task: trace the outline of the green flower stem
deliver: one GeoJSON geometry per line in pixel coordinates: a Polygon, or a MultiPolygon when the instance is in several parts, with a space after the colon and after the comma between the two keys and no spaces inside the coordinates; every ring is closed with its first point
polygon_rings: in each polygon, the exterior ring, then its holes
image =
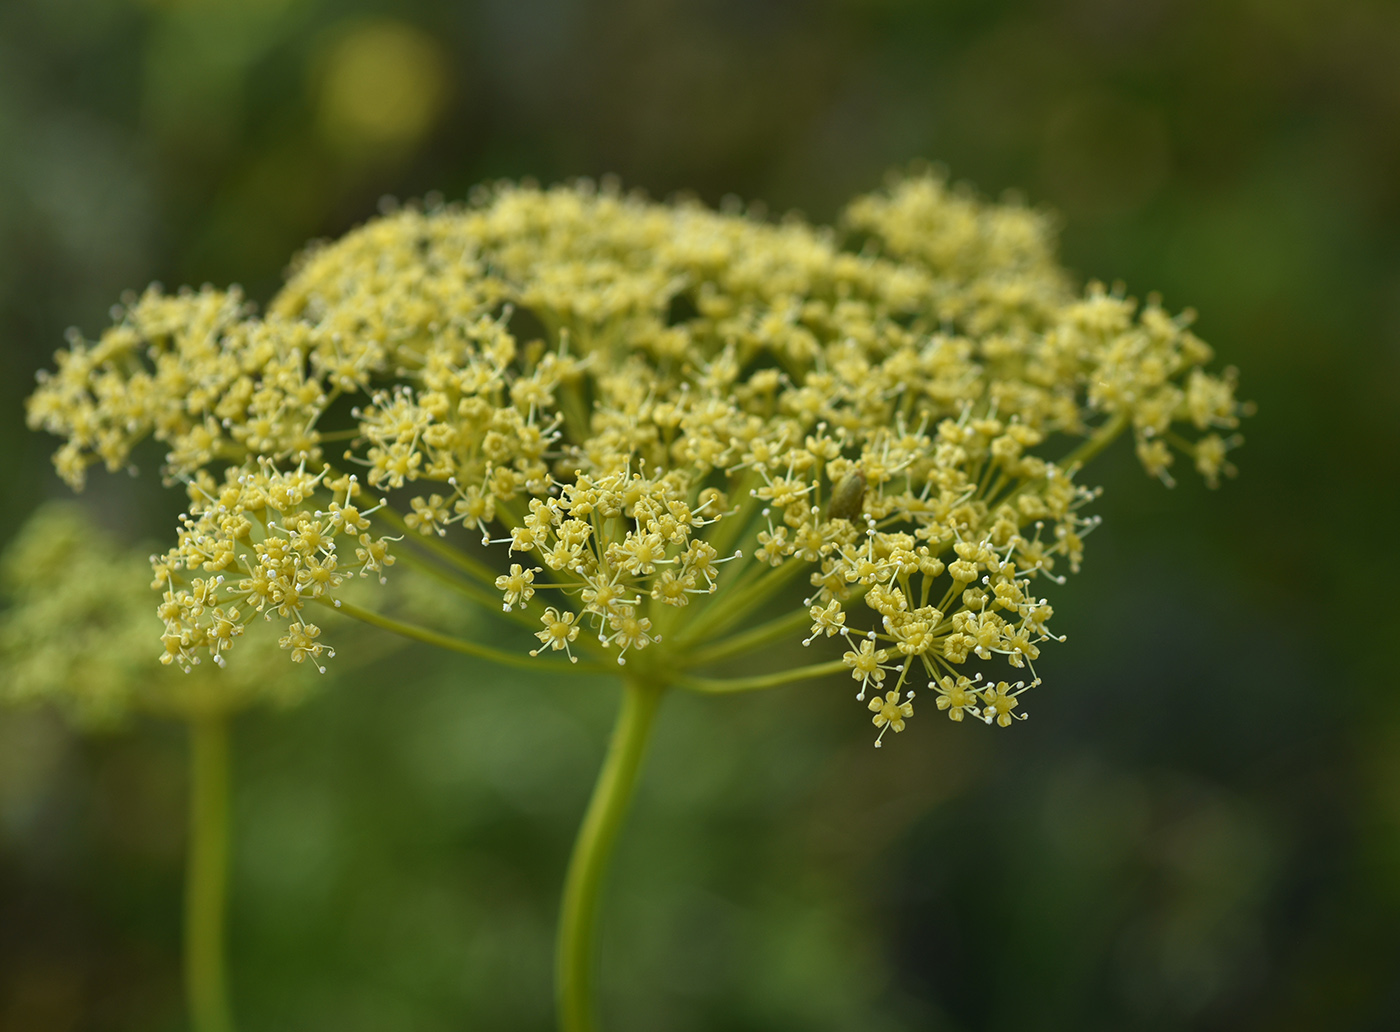
{"type": "Polygon", "coordinates": [[[601,892],[612,850],[635,789],[656,711],[666,685],[660,681],[629,677],[623,680],[623,695],[610,743],[570,858],[563,892],[556,952],[556,1001],[560,1032],[597,1032],[595,991],[597,924],[601,892]]]}
{"type": "Polygon", "coordinates": [[[513,607],[508,613],[501,609],[502,597],[499,591],[492,592],[445,569],[440,565],[420,556],[411,550],[396,550],[395,555],[400,562],[485,607],[490,611],[516,623],[536,629],[540,626],[538,620],[532,620],[524,613],[513,607]]]}
{"type": "Polygon", "coordinates": [[[1062,469],[1069,469],[1073,467],[1082,467],[1112,443],[1127,426],[1130,420],[1130,412],[1121,411],[1115,414],[1097,429],[1090,437],[1062,459],[1058,464],[1062,469]]]}
{"type": "Polygon", "coordinates": [[[187,994],[193,1032],[231,1032],[233,1027],[228,1002],[225,966],[225,922],[229,841],[229,783],[228,720],[225,714],[204,714],[191,719],[191,769],[189,841],[185,907],[184,963],[187,994]]]}
{"type": "MultiPolygon", "coordinates": [[[[1130,413],[1118,412],[1103,423],[1086,439],[1055,463],[1062,470],[1076,472],[1099,454],[1115,440],[1130,423],[1130,413]]],[[[1021,496],[1041,485],[1044,481],[1025,481],[1001,498],[987,497],[989,504],[1013,504],[1021,496]]],[[[1033,521],[1029,518],[1022,517],[1022,525],[1033,521]]]]}
{"type": "Polygon", "coordinates": [[[796,632],[807,628],[812,621],[808,609],[804,608],[786,614],[703,648],[698,648],[687,654],[685,661],[687,666],[698,667],[749,651],[754,648],[791,635],[796,632]]]}
{"type": "Polygon", "coordinates": [[[432,553],[462,572],[476,579],[483,587],[492,588],[497,574],[490,566],[473,558],[460,550],[433,535],[426,535],[408,526],[401,515],[387,504],[373,513],[373,517],[387,524],[414,544],[432,553]]]}
{"type": "Polygon", "coordinates": [[[748,493],[762,484],[762,477],[750,470],[734,488],[731,497],[739,499],[736,512],[723,518],[713,528],[708,536],[709,541],[721,557],[728,556],[745,536],[755,516],[761,507],[760,501],[748,493]]]}
{"type": "Polygon", "coordinates": [[[569,673],[598,672],[606,668],[583,661],[576,664],[512,653],[463,639],[457,638],[368,610],[343,600],[330,601],[317,599],[323,604],[360,621],[423,643],[509,666],[540,672],[569,673]]]}
{"type": "MultiPolygon", "coordinates": [[[[397,512],[385,507],[374,515],[405,535],[405,539],[443,560],[470,579],[462,579],[408,549],[395,552],[398,559],[484,606],[493,613],[534,631],[539,629],[544,607],[538,600],[532,600],[524,610],[515,605],[508,612],[501,609],[502,595],[494,585],[496,574],[490,568],[436,537],[423,535],[406,526],[397,512]]],[[[605,654],[592,639],[585,637],[578,642],[580,650],[597,656],[605,654]]]]}
{"type": "Polygon", "coordinates": [[[589,438],[590,414],[591,406],[584,396],[581,387],[581,380],[565,380],[560,386],[558,394],[561,411],[564,417],[567,436],[572,443],[581,444],[589,438]]]}
{"type": "Polygon", "coordinates": [[[762,603],[785,586],[796,576],[814,568],[811,564],[791,556],[776,569],[764,564],[745,570],[727,589],[723,587],[707,601],[704,611],[687,626],[679,644],[682,648],[722,633],[746,617],[762,603]]]}
{"type": "MultiPolygon", "coordinates": [[[[501,612],[501,616],[537,630],[546,608],[538,596],[526,603],[524,608],[515,605],[509,613],[498,610],[500,596],[495,594],[498,571],[433,534],[424,534],[408,526],[401,514],[386,505],[374,513],[374,518],[379,519],[401,534],[409,541],[434,555],[475,581],[484,589],[491,600],[490,608],[501,612]]],[[[496,504],[496,521],[507,530],[521,524],[521,516],[499,499],[496,504]]],[[[579,645],[596,655],[601,652],[586,640],[579,645]]]]}
{"type": "Polygon", "coordinates": [[[708,694],[725,694],[764,689],[811,678],[815,678],[850,669],[842,659],[805,666],[754,677],[730,679],[705,678],[682,674],[675,676],[675,683],[681,687],[708,694]]]}

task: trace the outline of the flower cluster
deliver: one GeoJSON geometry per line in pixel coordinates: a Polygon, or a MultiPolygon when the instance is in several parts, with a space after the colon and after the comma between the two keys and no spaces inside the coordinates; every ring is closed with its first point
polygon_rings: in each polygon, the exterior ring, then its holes
{"type": "Polygon", "coordinates": [[[324,512],[313,505],[326,478],[326,468],[313,475],[302,466],[284,473],[264,456],[256,468],[227,467],[221,484],[203,469],[188,481],[190,513],[181,515],[176,547],[152,559],[156,577],[151,586],[163,592],[158,612],[165,624],[161,662],[191,669],[205,650],[220,667],[226,663],[223,656],[255,616],[286,620],[286,632],[278,642],[298,664],[309,658],[324,673],[320,659],[335,652],[320,640],[321,626],[305,617],[308,603],[340,604],[332,598],[344,581],[338,545],[349,541],[361,576],[380,575],[394,562],[387,540],[369,535],[370,519],[354,503],[362,491],[354,475],[344,475],[326,484],[333,498],[324,512]]]}
{"type": "Polygon", "coordinates": [[[284,707],[301,701],[315,685],[313,679],[289,674],[275,636],[255,627],[241,646],[240,662],[227,671],[202,670],[189,677],[163,669],[155,662],[151,645],[160,625],[150,611],[149,562],[144,553],[120,547],[74,506],[51,504],[40,508],[6,549],[0,569],[0,585],[9,605],[0,613],[0,702],[13,704],[56,703],[85,725],[106,726],[120,721],[135,711],[186,717],[238,709],[260,702],[284,707]]]}
{"type": "Polygon", "coordinates": [[[30,423],[66,438],[55,464],[75,486],[94,462],[120,470],[145,436],[166,445],[166,475],[185,481],[192,501],[175,548],[156,563],[167,658],[189,666],[201,651],[221,660],[244,624],[260,613],[283,620],[293,660],[329,655],[305,606],[334,603],[346,573],[380,574],[407,547],[373,528],[459,539],[457,570],[538,627],[539,653],[585,648],[596,658],[650,655],[659,668],[682,672],[768,639],[746,623],[800,580],[801,608],[766,625],[845,642],[844,661],[880,728],[903,729],[917,677],[936,691],[939,709],[1008,726],[1049,632],[1052,608],[1036,587],[1079,569],[1095,491],[1079,482],[1080,467],[1121,432],[1132,432],[1144,468],[1165,480],[1180,453],[1214,484],[1238,440],[1234,374],[1206,372],[1212,351],[1188,328],[1192,319],[1093,285],[1079,294],[1055,260],[1051,220],[1019,204],[990,205],[921,173],[852,203],[837,230],[625,195],[611,185],[482,188],[465,206],[397,210],[299,258],[285,287],[260,316],[233,290],[129,297],[99,341],[72,340],[28,403],[30,423]],[[1029,675],[1015,686],[967,678],[964,665],[996,657],[1029,675]]]}

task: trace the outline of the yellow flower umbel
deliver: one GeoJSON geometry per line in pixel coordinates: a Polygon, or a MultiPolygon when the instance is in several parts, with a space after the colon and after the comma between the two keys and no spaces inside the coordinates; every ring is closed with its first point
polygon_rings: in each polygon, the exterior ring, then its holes
{"type": "MultiPolygon", "coordinates": [[[[190,506],[173,549],[157,561],[166,660],[185,666],[232,651],[238,624],[266,615],[281,623],[292,660],[329,658],[314,615],[320,605],[468,653],[557,669],[619,669],[631,693],[619,726],[643,738],[659,687],[735,692],[848,670],[881,731],[905,729],[917,690],[932,684],[940,710],[1012,725],[1053,615],[1040,587],[1078,569],[1092,518],[1079,469],[1121,432],[1131,431],[1147,471],[1168,481],[1175,454],[1184,454],[1214,483],[1238,441],[1233,372],[1206,373],[1211,350],[1189,330],[1190,319],[1094,286],[1079,294],[1055,260],[1050,220],[1025,206],[987,204],[920,174],[853,202],[835,230],[623,195],[613,186],[485,187],[466,206],[397,210],[299,258],[286,286],[260,316],[233,290],[130,297],[98,342],[73,341],[29,402],[29,422],[66,438],[56,466],[76,486],[93,462],[120,469],[147,435],[167,445],[166,474],[185,483],[190,506]],[[541,646],[517,655],[390,620],[341,599],[347,576],[382,576],[398,557],[529,625],[541,646]],[[802,637],[833,657],[806,667],[721,679],[696,672],[802,637]],[[967,674],[975,663],[1005,663],[1026,673],[1014,685],[967,674]]],[[[566,900],[593,891],[616,814],[594,797],[595,844],[577,853],[566,900]]],[[[561,954],[565,1027],[588,1028],[586,964],[561,954]]],[[[626,791],[638,760],[621,731],[603,775],[608,798],[626,791]]],[[[587,935],[588,913],[574,927],[566,907],[564,938],[587,935]]]]}
{"type": "Polygon", "coordinates": [[[1050,607],[1033,586],[1079,564],[1092,491],[1076,482],[1078,467],[1120,430],[1131,426],[1147,469],[1165,478],[1175,450],[1187,453],[1212,481],[1223,469],[1238,415],[1232,380],[1202,371],[1211,353],[1180,318],[1091,286],[1083,297],[1069,293],[1043,216],[1022,207],[983,205],[920,176],[850,205],[844,237],[790,220],[779,226],[687,205],[665,206],[590,188],[484,190],[469,207],[395,213],[303,257],[288,285],[261,318],[232,290],[130,298],[115,325],[92,345],[75,340],[29,402],[29,421],[67,438],[56,465],[76,487],[94,461],[119,470],[144,435],[168,445],[167,474],[185,481],[191,502],[173,549],[157,561],[166,662],[222,661],[245,623],[268,613],[284,623],[283,646],[295,661],[330,657],[308,604],[335,600],[347,575],[383,575],[396,556],[372,517],[434,537],[464,523],[516,563],[476,586],[500,589],[503,607],[530,612],[551,644],[562,620],[594,631],[593,655],[617,658],[672,644],[665,665],[676,670],[733,653],[715,643],[791,577],[814,589],[804,604],[814,639],[841,635],[860,691],[892,674],[900,688],[996,655],[1029,670],[1049,634],[1050,607]]]}

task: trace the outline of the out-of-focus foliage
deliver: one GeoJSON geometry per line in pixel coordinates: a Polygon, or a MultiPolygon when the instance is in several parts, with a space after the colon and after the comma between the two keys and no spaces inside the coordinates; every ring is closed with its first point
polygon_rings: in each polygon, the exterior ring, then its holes
{"type": "MultiPolygon", "coordinates": [[[[729,192],[830,220],[839,203],[908,158],[933,157],[993,195],[1008,186],[1062,212],[1068,266],[1162,288],[1166,306],[1196,305],[1202,335],[1247,372],[1245,395],[1259,402],[1240,476],[1211,498],[1190,482],[1169,493],[1109,465],[1134,462],[1126,446],[1103,457],[1096,553],[1066,595],[1047,693],[1011,743],[948,733],[873,757],[866,738],[842,720],[850,699],[807,685],[748,700],[684,700],[666,712],[610,892],[604,978],[616,1027],[681,1029],[1367,1029],[1399,1024],[1400,714],[1383,594],[1395,582],[1400,331],[1400,9],[1385,0],[999,0],[761,2],[182,0],[13,0],[0,6],[0,529],[7,541],[45,495],[66,492],[47,472],[48,441],[22,430],[22,398],[72,322],[93,334],[129,284],[239,281],[260,301],[272,296],[285,258],[311,236],[340,236],[386,193],[459,195],[482,179],[612,173],[659,196],[689,186],[713,203],[729,192]],[[383,95],[415,113],[390,129],[363,97],[383,95]]],[[[287,715],[249,717],[239,726],[233,944],[236,990],[250,1029],[548,1028],[549,941],[559,878],[612,706],[606,691],[563,689],[412,653],[287,715]]],[[[119,739],[79,740],[41,711],[0,717],[0,1029],[176,1029],[182,743],[155,725],[119,739]]],[[[174,513],[122,477],[95,477],[86,499],[118,537],[166,539],[174,513]]]]}

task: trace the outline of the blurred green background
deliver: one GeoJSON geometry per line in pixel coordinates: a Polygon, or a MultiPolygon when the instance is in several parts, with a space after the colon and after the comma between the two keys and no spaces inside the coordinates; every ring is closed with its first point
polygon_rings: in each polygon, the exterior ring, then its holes
{"type": "MultiPolygon", "coordinates": [[[[264,301],[304,240],[338,234],[372,214],[381,195],[462,194],[482,179],[615,174],[658,197],[689,189],[713,203],[729,192],[825,220],[894,165],[931,157],[993,197],[1009,187],[1062,212],[1068,266],[1200,310],[1199,326],[1257,403],[1236,479],[1212,494],[1189,476],[1172,492],[1141,476],[1124,442],[1090,472],[1107,487],[1084,573],[1052,594],[1067,644],[1047,651],[1030,721],[1007,732],[924,716],[880,754],[845,683],[803,685],[744,700],[671,699],[606,901],[604,995],[611,1028],[643,1030],[1387,1029],[1400,1027],[1400,716],[1394,616],[1400,497],[1400,6],[1388,0],[705,0],[3,0],[0,30],[0,544],[44,498],[67,493],[47,469],[52,442],[24,431],[21,401],[70,324],[95,334],[124,288],[237,281],[264,301]]],[[[249,714],[237,728],[232,957],[236,1006],[246,1030],[549,1029],[552,922],[566,854],[615,703],[611,687],[560,687],[411,650],[370,666],[291,715],[249,714]]],[[[0,714],[0,1031],[182,1029],[178,962],[185,747],[179,728],[151,722],[120,736],[78,737],[49,713],[0,714]]],[[[181,501],[146,478],[98,477],[84,498],[103,523],[129,541],[166,540],[181,501]]]]}

